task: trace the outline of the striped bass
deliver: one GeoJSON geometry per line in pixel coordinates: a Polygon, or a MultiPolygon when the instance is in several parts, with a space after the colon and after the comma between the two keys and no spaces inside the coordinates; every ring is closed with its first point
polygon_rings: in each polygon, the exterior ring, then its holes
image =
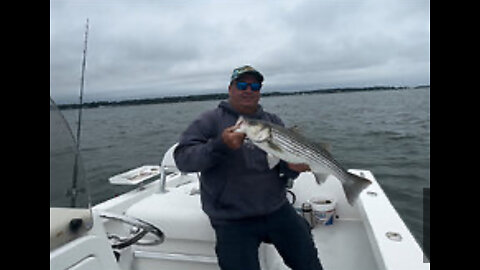
{"type": "Polygon", "coordinates": [[[280,159],[288,163],[303,164],[309,165],[311,171],[314,175],[317,183],[322,184],[328,175],[333,175],[340,181],[344,190],[348,203],[352,205],[362,190],[366,188],[372,182],[367,179],[348,172],[336,161],[328,151],[321,146],[311,142],[306,138],[300,134],[294,131],[272,123],[261,120],[253,119],[248,119],[240,116],[236,124],[236,132],[245,133],[247,138],[255,145],[267,153],[267,159],[270,169],[277,165],[280,159]]]}

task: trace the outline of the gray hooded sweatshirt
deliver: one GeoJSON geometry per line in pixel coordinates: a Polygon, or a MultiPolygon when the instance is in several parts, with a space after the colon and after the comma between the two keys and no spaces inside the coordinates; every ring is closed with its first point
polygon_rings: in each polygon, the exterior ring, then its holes
{"type": "MultiPolygon", "coordinates": [[[[201,172],[200,185],[202,208],[210,218],[212,222],[224,222],[269,214],[278,209],[284,204],[288,202],[286,198],[286,181],[297,177],[298,173],[289,169],[283,160],[272,169],[268,168],[266,153],[247,141],[238,150],[233,150],[223,143],[221,136],[223,129],[235,125],[239,115],[227,101],[221,101],[217,108],[203,113],[184,131],[180,138],[179,144],[174,152],[174,157],[177,167],[184,172],[201,172]]],[[[246,117],[269,121],[283,126],[283,123],[278,116],[264,111],[260,105],[257,112],[246,117]]]]}

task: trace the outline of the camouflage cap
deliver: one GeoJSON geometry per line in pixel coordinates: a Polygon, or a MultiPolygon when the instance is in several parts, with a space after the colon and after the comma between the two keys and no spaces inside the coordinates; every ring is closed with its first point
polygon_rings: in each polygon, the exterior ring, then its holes
{"type": "Polygon", "coordinates": [[[248,65],[244,65],[246,66],[239,67],[234,69],[232,74],[230,82],[231,82],[239,78],[241,75],[246,74],[251,74],[255,76],[260,83],[262,83],[264,79],[262,74],[258,71],[252,67],[248,65]]]}

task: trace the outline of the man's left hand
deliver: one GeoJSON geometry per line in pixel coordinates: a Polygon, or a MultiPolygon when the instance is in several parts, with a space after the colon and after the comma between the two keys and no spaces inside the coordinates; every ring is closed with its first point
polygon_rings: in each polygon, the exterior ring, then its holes
{"type": "Polygon", "coordinates": [[[305,164],[299,164],[291,163],[287,163],[288,167],[292,170],[300,173],[303,172],[310,171],[310,169],[309,165],[305,164]]]}

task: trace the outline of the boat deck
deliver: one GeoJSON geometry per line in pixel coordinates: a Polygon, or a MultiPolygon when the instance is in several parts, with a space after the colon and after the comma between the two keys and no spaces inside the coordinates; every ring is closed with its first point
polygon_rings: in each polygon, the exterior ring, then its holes
{"type": "MultiPolygon", "coordinates": [[[[147,266],[165,263],[165,266],[192,267],[191,269],[218,269],[214,249],[214,232],[210,225],[208,218],[201,209],[199,194],[191,193],[198,188],[198,181],[191,181],[191,176],[174,176],[170,180],[168,192],[153,194],[139,201],[127,209],[126,214],[149,222],[162,229],[166,236],[165,242],[157,247],[135,247],[135,253],[138,269],[147,269],[147,266]],[[179,180],[184,177],[186,181],[179,180]],[[196,264],[191,263],[196,260],[196,264]]],[[[368,235],[363,222],[353,207],[346,205],[344,199],[338,199],[338,219],[335,219],[333,225],[326,226],[319,224],[311,230],[318,250],[320,259],[325,269],[359,269],[372,270],[379,269],[369,242],[368,235]]],[[[335,195],[338,181],[328,180],[322,188],[312,182],[308,173],[299,180],[292,190],[298,195],[297,202],[294,206],[299,207],[305,196],[310,196],[305,190],[318,194],[318,189],[327,189],[330,193],[335,195]]],[[[289,269],[284,263],[273,246],[269,244],[262,244],[259,254],[262,269],[275,270],[289,269]]]]}
{"type": "MultiPolygon", "coordinates": [[[[415,241],[388,201],[381,188],[369,171],[351,170],[363,174],[374,181],[353,207],[347,203],[339,181],[333,177],[329,178],[321,186],[317,185],[311,173],[302,173],[295,182],[292,189],[296,196],[295,208],[300,208],[302,203],[319,194],[336,200],[336,217],[332,225],[317,224],[312,231],[322,265],[328,270],[343,269],[375,270],[380,269],[398,270],[409,269],[429,269],[429,264],[422,264],[422,253],[415,241]],[[403,239],[399,241],[387,239],[386,232],[399,232],[403,239]]],[[[208,270],[219,269],[215,252],[215,236],[207,217],[201,209],[198,178],[198,174],[186,174],[174,173],[167,176],[165,192],[162,192],[157,181],[96,206],[93,209],[117,212],[141,219],[162,229],[166,236],[165,242],[157,246],[143,246],[135,245],[131,247],[131,256],[130,269],[140,270],[147,269],[173,269],[208,270]]],[[[288,270],[272,244],[262,244],[259,250],[259,258],[262,269],[269,270],[288,270]]],[[[123,230],[111,222],[104,222],[105,231],[123,230]]]]}
{"type": "MultiPolygon", "coordinates": [[[[347,220],[337,220],[333,226],[318,226],[314,228],[312,232],[318,251],[320,259],[324,269],[335,270],[347,269],[370,270],[379,269],[377,265],[372,251],[368,243],[367,235],[361,221],[347,220]]],[[[269,259],[264,263],[268,266],[266,269],[284,270],[290,269],[284,265],[280,257],[272,245],[265,245],[264,249],[265,257],[269,259]]]]}
{"type": "Polygon", "coordinates": [[[378,268],[374,258],[373,252],[369,244],[369,240],[362,222],[361,221],[347,220],[337,220],[333,226],[316,227],[313,233],[315,241],[319,250],[319,256],[325,269],[369,269],[373,270],[378,268]]]}

